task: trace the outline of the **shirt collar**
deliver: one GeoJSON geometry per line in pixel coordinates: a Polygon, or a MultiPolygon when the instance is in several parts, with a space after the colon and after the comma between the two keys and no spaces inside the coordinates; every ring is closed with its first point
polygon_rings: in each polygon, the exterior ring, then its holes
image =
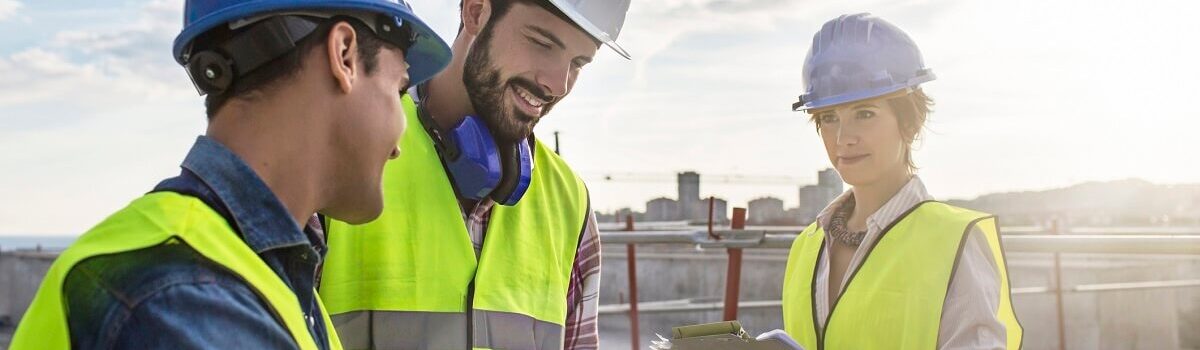
{"type": "MultiPolygon", "coordinates": [[[[909,209],[924,201],[932,200],[933,198],[928,192],[918,175],[913,175],[907,183],[878,210],[867,218],[868,229],[872,231],[880,231],[909,209]]],[[[817,217],[817,222],[820,227],[828,227],[828,221],[836,210],[847,200],[853,196],[852,189],[848,189],[840,195],[822,210],[817,217]]]]}
{"type": "Polygon", "coordinates": [[[312,244],[302,228],[295,222],[285,207],[268,187],[249,166],[230,150],[214,140],[205,136],[199,136],[181,166],[194,174],[211,189],[221,203],[225,205],[248,246],[257,253],[281,247],[312,244]]]}
{"type": "Polygon", "coordinates": [[[927,191],[923,183],[917,175],[913,175],[911,179],[877,211],[868,217],[867,221],[869,228],[877,232],[881,231],[906,212],[911,208],[922,202],[934,199],[927,191]]]}

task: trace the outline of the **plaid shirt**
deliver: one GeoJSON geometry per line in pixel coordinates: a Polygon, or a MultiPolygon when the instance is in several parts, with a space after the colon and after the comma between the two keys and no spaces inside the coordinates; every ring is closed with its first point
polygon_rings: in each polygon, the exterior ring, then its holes
{"type": "MultiPolygon", "coordinates": [[[[600,247],[599,234],[594,213],[588,213],[587,222],[578,246],[572,270],[567,299],[567,316],[565,322],[564,349],[597,349],[599,344],[597,323],[600,274],[600,247]]],[[[463,214],[476,255],[480,254],[491,210],[495,204],[491,199],[483,199],[468,212],[464,206],[463,214]]]]}

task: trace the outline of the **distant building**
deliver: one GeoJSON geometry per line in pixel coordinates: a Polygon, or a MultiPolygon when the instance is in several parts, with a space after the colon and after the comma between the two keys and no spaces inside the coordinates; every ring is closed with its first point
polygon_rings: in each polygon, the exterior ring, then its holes
{"type": "Polygon", "coordinates": [[[826,189],[833,194],[831,200],[844,191],[843,188],[843,181],[834,168],[828,168],[818,172],[818,186],[826,189]]]}
{"type": "Polygon", "coordinates": [[[818,184],[802,186],[799,190],[799,204],[795,212],[801,224],[811,223],[820,212],[823,209],[843,192],[843,181],[835,169],[828,168],[818,172],[818,184]]]}
{"type": "MultiPolygon", "coordinates": [[[[701,224],[708,223],[708,196],[696,201],[696,203],[692,208],[691,216],[687,217],[679,218],[689,222],[701,224]]],[[[713,198],[713,223],[725,223],[730,222],[730,215],[728,215],[728,200],[717,198],[713,198]]]]}
{"type": "Polygon", "coordinates": [[[807,223],[814,221],[816,216],[827,204],[825,201],[825,191],[816,185],[809,185],[800,187],[799,192],[799,205],[797,209],[801,221],[807,223]]]}
{"type": "Polygon", "coordinates": [[[648,201],[646,204],[646,210],[645,217],[647,221],[671,221],[678,220],[678,216],[679,210],[677,201],[669,198],[661,197],[648,201]]]}
{"type": "Polygon", "coordinates": [[[804,221],[799,207],[795,208],[787,209],[784,214],[785,218],[783,221],[788,225],[807,225],[812,220],[804,221]]]}
{"type": "Polygon", "coordinates": [[[728,204],[726,200],[719,198],[714,198],[714,223],[725,223],[729,222],[728,209],[728,204]]]}
{"type": "MultiPolygon", "coordinates": [[[[714,224],[720,224],[729,222],[728,209],[728,204],[726,200],[719,198],[713,198],[713,208],[712,215],[714,224]]],[[[694,215],[687,220],[696,223],[706,223],[709,219],[709,199],[707,197],[701,199],[694,215]]]]}
{"type": "Polygon", "coordinates": [[[628,216],[632,216],[635,222],[645,221],[645,214],[638,212],[636,212],[629,208],[622,208],[610,213],[604,213],[597,211],[595,211],[597,222],[608,223],[625,223],[628,216]]]}
{"type": "Polygon", "coordinates": [[[706,206],[704,215],[699,215],[701,210],[699,189],[700,181],[700,175],[695,172],[690,171],[677,174],[678,188],[678,212],[677,217],[681,220],[685,220],[694,221],[707,219],[707,209],[706,206]]]}
{"type": "Polygon", "coordinates": [[[780,224],[785,218],[785,213],[782,200],[777,198],[769,197],[755,199],[750,201],[748,205],[748,214],[747,223],[755,225],[769,225],[780,224]]]}

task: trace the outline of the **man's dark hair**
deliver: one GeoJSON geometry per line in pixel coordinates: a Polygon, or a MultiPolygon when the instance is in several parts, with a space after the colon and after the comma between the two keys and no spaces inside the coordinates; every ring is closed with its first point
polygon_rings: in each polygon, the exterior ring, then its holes
{"type": "MultiPolygon", "coordinates": [[[[365,73],[371,75],[377,68],[380,49],[385,45],[390,45],[377,36],[368,26],[356,19],[344,16],[339,16],[329,19],[313,19],[321,22],[315,30],[297,43],[295,48],[247,74],[236,78],[224,93],[207,95],[205,100],[206,114],[210,121],[223,106],[232,98],[247,98],[249,94],[270,89],[281,81],[292,77],[300,71],[304,58],[312,49],[320,47],[326,41],[333,26],[339,22],[347,22],[353,27],[356,33],[358,53],[362,58],[365,73]]],[[[240,33],[243,29],[232,31],[224,25],[197,38],[194,44],[194,51],[201,51],[221,44],[240,33]]]]}
{"type": "MultiPolygon", "coordinates": [[[[561,11],[547,0],[490,0],[492,7],[492,11],[488,22],[490,26],[504,16],[511,8],[514,3],[522,3],[536,5],[554,14],[558,17],[578,27],[578,25],[561,11]]],[[[459,33],[463,30],[464,24],[460,21],[459,33]]],[[[463,1],[460,1],[460,14],[463,7],[463,1]]]]}

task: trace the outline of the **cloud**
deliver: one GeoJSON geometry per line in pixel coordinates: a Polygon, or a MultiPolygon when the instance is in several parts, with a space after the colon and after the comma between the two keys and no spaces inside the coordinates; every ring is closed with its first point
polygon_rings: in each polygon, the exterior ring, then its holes
{"type": "Polygon", "coordinates": [[[205,121],[199,98],[187,80],[186,75],[170,56],[172,39],[179,30],[182,7],[179,1],[156,0],[133,4],[131,8],[117,9],[102,3],[65,13],[40,10],[41,3],[27,3],[30,13],[38,13],[38,26],[29,27],[33,39],[28,45],[0,50],[0,150],[0,163],[13,165],[0,175],[1,191],[7,195],[0,203],[0,233],[79,233],[161,179],[177,173],[176,165],[197,133],[203,133],[205,121]],[[48,23],[67,23],[66,28],[48,23]],[[125,13],[114,21],[115,13],[125,13]]]}
{"type": "MultiPolygon", "coordinates": [[[[59,31],[52,38],[37,45],[0,57],[0,108],[12,109],[41,108],[59,112],[65,118],[79,118],[155,99],[190,96],[186,76],[169,56],[171,40],[178,29],[181,7],[173,2],[153,1],[143,6],[138,14],[129,22],[110,29],[90,28],[59,31]]],[[[7,115],[0,118],[6,124],[30,128],[45,124],[36,119],[16,120],[17,115],[7,115]]]]}
{"type": "Polygon", "coordinates": [[[4,21],[11,17],[23,6],[22,3],[16,0],[0,0],[0,21],[4,21]]]}

